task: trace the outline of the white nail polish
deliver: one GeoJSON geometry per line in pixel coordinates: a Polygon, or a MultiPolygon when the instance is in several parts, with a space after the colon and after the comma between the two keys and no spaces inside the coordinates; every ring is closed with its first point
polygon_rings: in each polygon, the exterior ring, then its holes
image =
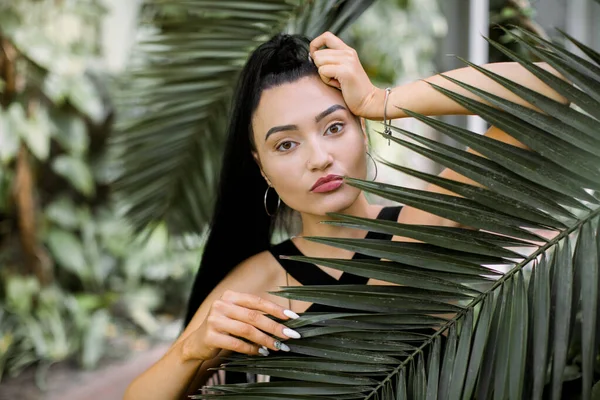
{"type": "Polygon", "coordinates": [[[258,350],[261,355],[263,356],[267,356],[269,355],[269,351],[263,346],[258,350]]]}
{"type": "Polygon", "coordinates": [[[285,309],[283,313],[290,318],[295,319],[299,318],[299,315],[292,311],[285,309]]]}
{"type": "Polygon", "coordinates": [[[281,350],[287,352],[291,351],[290,350],[289,346],[285,345],[287,344],[282,343],[280,349],[281,350]]]}
{"type": "Polygon", "coordinates": [[[284,328],[283,331],[284,335],[285,335],[291,338],[298,339],[302,336],[297,332],[289,328],[284,328]]]}

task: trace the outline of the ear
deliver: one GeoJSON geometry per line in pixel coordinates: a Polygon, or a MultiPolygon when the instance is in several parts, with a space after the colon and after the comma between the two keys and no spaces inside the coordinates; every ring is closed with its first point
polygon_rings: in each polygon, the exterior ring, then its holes
{"type": "Polygon", "coordinates": [[[368,147],[368,138],[366,124],[366,120],[362,117],[360,117],[360,122],[363,134],[365,146],[368,147]]]}
{"type": "Polygon", "coordinates": [[[258,154],[256,151],[251,151],[252,155],[259,168],[260,172],[262,176],[265,180],[270,187],[271,185],[267,177],[262,168],[258,154]]]}

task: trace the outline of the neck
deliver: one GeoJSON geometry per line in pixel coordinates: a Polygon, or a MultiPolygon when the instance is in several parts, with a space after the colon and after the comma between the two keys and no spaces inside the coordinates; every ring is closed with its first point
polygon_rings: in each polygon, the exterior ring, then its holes
{"type": "MultiPolygon", "coordinates": [[[[363,238],[368,234],[366,230],[338,226],[320,223],[322,221],[336,220],[335,218],[325,215],[316,215],[305,213],[301,213],[302,225],[302,229],[299,236],[318,236],[344,238],[363,238]]],[[[368,218],[376,218],[382,207],[378,205],[372,205],[368,203],[363,193],[361,193],[355,202],[348,208],[339,211],[339,213],[348,214],[354,216],[368,218]]],[[[310,248],[314,251],[319,252],[325,252],[333,250],[330,246],[316,243],[301,239],[301,245],[307,250],[310,248]]]]}

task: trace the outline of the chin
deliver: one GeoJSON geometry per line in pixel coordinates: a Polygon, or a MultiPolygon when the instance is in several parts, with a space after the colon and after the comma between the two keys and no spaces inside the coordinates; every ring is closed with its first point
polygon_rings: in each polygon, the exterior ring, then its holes
{"type": "Polygon", "coordinates": [[[315,214],[325,216],[329,212],[342,212],[347,209],[351,207],[356,201],[360,192],[357,188],[351,188],[355,190],[342,191],[335,193],[330,194],[332,195],[324,197],[319,203],[314,205],[319,209],[315,214]]]}
{"type": "Polygon", "coordinates": [[[297,200],[301,197],[296,197],[296,201],[292,204],[286,203],[293,209],[298,212],[321,216],[325,216],[329,212],[343,212],[354,204],[357,200],[362,190],[344,184],[344,186],[335,191],[315,197],[313,196],[309,196],[302,201],[297,200]]]}

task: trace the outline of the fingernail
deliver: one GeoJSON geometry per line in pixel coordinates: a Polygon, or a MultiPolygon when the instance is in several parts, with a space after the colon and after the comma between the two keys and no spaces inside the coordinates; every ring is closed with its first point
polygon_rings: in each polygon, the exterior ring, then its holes
{"type": "Polygon", "coordinates": [[[290,318],[295,319],[299,318],[299,315],[294,312],[290,310],[286,309],[283,313],[290,318]]]}
{"type": "Polygon", "coordinates": [[[285,345],[287,344],[282,343],[280,347],[280,350],[287,352],[291,351],[290,350],[289,346],[285,345]]]}
{"type": "Polygon", "coordinates": [[[263,356],[267,356],[269,355],[269,351],[263,346],[258,350],[261,355],[263,356]]]}
{"type": "Polygon", "coordinates": [[[279,340],[275,340],[274,342],[274,346],[276,349],[284,351],[289,352],[290,350],[289,346],[279,340]]]}
{"type": "Polygon", "coordinates": [[[291,338],[299,339],[301,336],[298,332],[289,328],[284,328],[283,331],[283,333],[287,336],[291,338]]]}

